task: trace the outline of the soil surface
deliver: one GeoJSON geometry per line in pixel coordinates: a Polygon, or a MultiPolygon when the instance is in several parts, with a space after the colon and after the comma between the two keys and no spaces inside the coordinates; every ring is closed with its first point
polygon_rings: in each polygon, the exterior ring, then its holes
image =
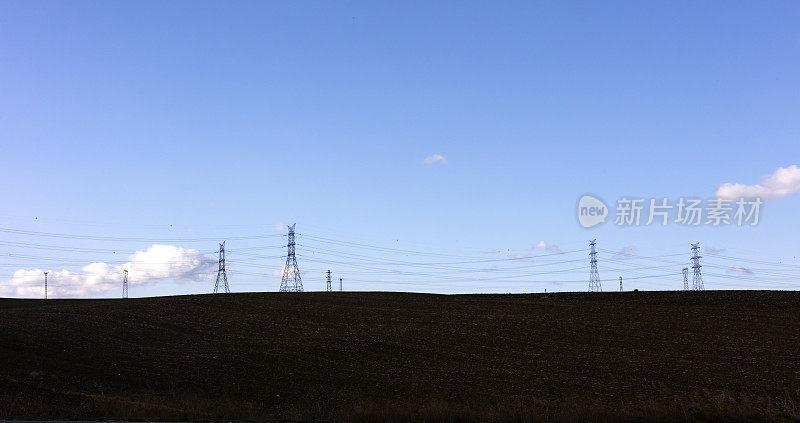
{"type": "Polygon", "coordinates": [[[565,293],[518,295],[439,295],[396,293],[259,293],[202,295],[119,300],[34,300],[0,299],[0,418],[44,419],[293,420],[540,420],[735,419],[792,420],[800,417],[800,293],[764,291],[565,293]]]}

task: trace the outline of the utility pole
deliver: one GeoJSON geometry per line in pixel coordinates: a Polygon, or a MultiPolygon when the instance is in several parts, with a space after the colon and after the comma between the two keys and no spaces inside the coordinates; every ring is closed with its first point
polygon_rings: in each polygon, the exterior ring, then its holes
{"type": "Polygon", "coordinates": [[[339,290],[341,293],[342,289],[342,278],[339,278],[339,290]]]}
{"type": "Polygon", "coordinates": [[[229,287],[227,279],[225,264],[225,240],[224,242],[219,244],[218,272],[213,292],[216,293],[220,292],[229,293],[229,287]],[[224,281],[220,287],[220,280],[224,281]]]}
{"type": "Polygon", "coordinates": [[[297,264],[295,252],[295,224],[288,227],[289,231],[288,235],[287,252],[287,256],[286,263],[283,270],[283,274],[280,289],[281,292],[303,292],[303,287],[300,272],[297,264]]]}
{"type": "Polygon", "coordinates": [[[596,250],[596,239],[590,241],[589,246],[590,244],[590,271],[589,288],[589,292],[601,292],[602,290],[601,284],[597,267],[596,250]]]}
{"type": "Polygon", "coordinates": [[[619,278],[619,284],[620,292],[623,292],[623,279],[621,275],[619,278]]]}
{"type": "Polygon", "coordinates": [[[689,290],[688,277],[688,268],[684,267],[682,270],[683,278],[683,290],[689,290]]]}
{"type": "Polygon", "coordinates": [[[47,299],[48,297],[48,277],[49,271],[45,271],[44,274],[44,287],[45,289],[44,294],[44,298],[47,299]]]}
{"type": "Polygon", "coordinates": [[[693,254],[691,259],[693,264],[693,283],[692,290],[704,290],[704,286],[701,273],[701,269],[700,260],[701,256],[698,254],[699,250],[699,243],[692,244],[692,252],[693,254]]]}
{"type": "Polygon", "coordinates": [[[123,287],[122,298],[127,300],[128,296],[128,270],[124,268],[123,273],[123,287]]]}
{"type": "Polygon", "coordinates": [[[327,270],[326,283],[327,285],[326,290],[327,292],[331,292],[332,291],[331,278],[331,271],[329,270],[327,270]]]}

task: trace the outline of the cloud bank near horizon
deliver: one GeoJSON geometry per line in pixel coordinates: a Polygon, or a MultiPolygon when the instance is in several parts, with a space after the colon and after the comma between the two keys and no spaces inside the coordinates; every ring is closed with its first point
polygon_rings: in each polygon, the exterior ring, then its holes
{"type": "MultiPolygon", "coordinates": [[[[78,272],[68,270],[50,271],[48,277],[48,296],[56,298],[86,296],[121,290],[124,269],[129,270],[128,281],[130,286],[143,285],[164,280],[172,280],[178,282],[196,282],[209,279],[216,270],[217,258],[192,249],[187,249],[171,245],[154,244],[145,251],[137,251],[130,256],[127,262],[121,265],[114,265],[104,262],[93,262],[86,265],[78,272]]],[[[0,296],[9,297],[44,297],[43,273],[46,269],[17,269],[10,280],[0,283],[0,296]]]]}

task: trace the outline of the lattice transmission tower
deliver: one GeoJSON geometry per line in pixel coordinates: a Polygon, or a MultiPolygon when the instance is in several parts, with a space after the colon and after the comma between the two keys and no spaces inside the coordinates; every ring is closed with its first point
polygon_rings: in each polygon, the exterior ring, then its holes
{"type": "Polygon", "coordinates": [[[704,290],[704,286],[701,273],[701,267],[700,262],[701,256],[698,254],[699,250],[699,243],[695,243],[697,244],[692,244],[692,252],[693,254],[691,259],[693,264],[693,281],[692,290],[704,290]]]}
{"type": "Polygon", "coordinates": [[[331,292],[332,290],[331,271],[329,270],[327,270],[326,281],[327,286],[326,291],[331,292]]]}
{"type": "Polygon", "coordinates": [[[682,270],[683,278],[683,290],[689,290],[688,275],[688,268],[684,267],[682,270]]]}
{"type": "Polygon", "coordinates": [[[47,299],[48,297],[48,277],[49,271],[45,271],[44,274],[44,298],[47,299]]]}
{"type": "Polygon", "coordinates": [[[225,243],[224,241],[219,244],[218,272],[213,292],[216,293],[220,292],[229,293],[229,287],[226,273],[225,260],[225,243]],[[222,284],[219,282],[222,281],[222,284]]]}
{"type": "Polygon", "coordinates": [[[342,278],[339,278],[339,290],[341,293],[342,289],[342,278]]]}
{"type": "Polygon", "coordinates": [[[124,268],[123,273],[123,283],[122,298],[127,300],[128,296],[128,270],[124,268]]]}
{"type": "Polygon", "coordinates": [[[286,263],[283,270],[283,274],[280,289],[281,292],[303,292],[303,287],[300,272],[297,263],[295,253],[295,223],[289,227],[287,250],[287,256],[286,263]]]}
{"type": "Polygon", "coordinates": [[[590,269],[589,288],[589,292],[601,292],[602,290],[601,284],[597,267],[596,250],[596,239],[590,241],[589,246],[590,244],[590,269]]]}
{"type": "Polygon", "coordinates": [[[623,278],[621,275],[619,278],[619,286],[620,292],[623,292],[623,278]]]}

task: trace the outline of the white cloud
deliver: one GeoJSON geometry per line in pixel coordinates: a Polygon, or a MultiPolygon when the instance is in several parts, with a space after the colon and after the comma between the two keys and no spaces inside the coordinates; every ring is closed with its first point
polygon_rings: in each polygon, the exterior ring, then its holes
{"type": "Polygon", "coordinates": [[[299,274],[302,278],[302,275],[306,272],[300,271],[298,271],[298,268],[293,266],[289,267],[288,267],[284,264],[281,268],[280,270],[274,270],[272,276],[276,278],[282,278],[285,271],[288,269],[288,275],[290,278],[294,276],[295,273],[299,274]]]}
{"type": "Polygon", "coordinates": [[[625,258],[630,257],[636,254],[638,250],[635,246],[626,246],[616,253],[614,257],[617,258],[625,258]]]}
{"type": "Polygon", "coordinates": [[[443,156],[439,154],[432,154],[424,159],[423,162],[427,164],[433,164],[438,162],[443,163],[447,163],[447,159],[443,156]]]}
{"type": "MultiPolygon", "coordinates": [[[[179,282],[194,282],[209,279],[216,269],[217,258],[203,254],[196,250],[182,248],[170,245],[160,245],[156,244],[144,251],[138,251],[131,255],[125,264],[116,266],[102,262],[93,262],[83,267],[79,273],[68,270],[51,271],[48,276],[48,297],[65,297],[88,296],[117,290],[121,292],[123,268],[129,270],[129,282],[130,286],[143,285],[160,280],[173,280],[179,282]]],[[[0,296],[39,297],[44,296],[43,269],[20,269],[15,272],[10,280],[0,284],[0,296]]]]}
{"type": "Polygon", "coordinates": [[[739,266],[732,266],[731,268],[727,270],[727,273],[731,273],[741,275],[753,275],[753,272],[749,269],[739,266]]]}
{"type": "Polygon", "coordinates": [[[510,259],[517,260],[531,258],[534,256],[530,254],[515,253],[513,254],[509,254],[508,257],[510,259]]]}
{"type": "Polygon", "coordinates": [[[217,258],[213,256],[203,255],[198,250],[186,249],[169,245],[160,245],[156,244],[144,251],[138,251],[129,258],[129,262],[121,267],[129,270],[129,280],[130,284],[139,283],[144,283],[157,279],[172,279],[178,281],[195,281],[205,278],[207,272],[216,270],[217,258]]]}
{"type": "Polygon", "coordinates": [[[736,183],[726,183],[719,186],[715,195],[719,198],[735,200],[742,198],[751,199],[758,198],[765,199],[782,197],[800,192],[800,168],[795,164],[785,168],[778,168],[774,173],[763,178],[761,184],[751,185],[747,185],[736,183]]]}
{"type": "Polygon", "coordinates": [[[286,225],[282,222],[278,222],[274,224],[274,229],[279,232],[285,232],[286,230],[286,225]]]}
{"type": "Polygon", "coordinates": [[[719,255],[725,252],[726,250],[722,248],[706,247],[705,250],[705,254],[713,256],[719,255]]]}
{"type": "Polygon", "coordinates": [[[542,240],[541,239],[538,243],[533,246],[533,249],[543,251],[547,251],[556,254],[561,254],[562,250],[556,245],[551,245],[542,240]]]}

